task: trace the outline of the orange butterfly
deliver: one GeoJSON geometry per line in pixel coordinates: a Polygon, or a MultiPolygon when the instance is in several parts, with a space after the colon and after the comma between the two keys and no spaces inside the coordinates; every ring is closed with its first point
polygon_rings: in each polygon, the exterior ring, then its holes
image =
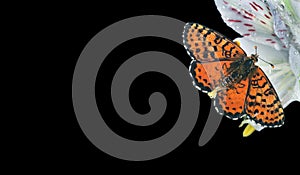
{"type": "MultiPolygon", "coordinates": [[[[234,120],[241,118],[245,120],[249,120],[262,127],[266,127],[273,128],[282,126],[284,123],[284,115],[281,103],[275,90],[262,69],[255,65],[259,56],[255,53],[248,57],[243,49],[235,43],[217,32],[202,25],[194,23],[187,23],[184,28],[183,39],[184,46],[192,59],[189,69],[195,87],[208,95],[214,99],[214,106],[218,113],[234,120]]],[[[244,132],[244,136],[250,135],[255,129],[248,124],[244,132]]]]}

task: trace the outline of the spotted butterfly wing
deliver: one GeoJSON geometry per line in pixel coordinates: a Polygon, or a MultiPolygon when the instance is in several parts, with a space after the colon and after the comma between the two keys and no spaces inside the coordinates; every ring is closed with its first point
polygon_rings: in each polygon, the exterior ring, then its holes
{"type": "Polygon", "coordinates": [[[190,72],[193,79],[194,85],[200,90],[206,93],[209,92],[219,84],[219,80],[227,74],[227,67],[229,67],[232,62],[246,55],[244,51],[238,46],[236,44],[219,33],[202,25],[195,23],[187,23],[184,28],[183,35],[183,40],[184,46],[189,54],[193,60],[190,66],[190,72]]]}
{"type": "Polygon", "coordinates": [[[248,91],[250,83],[250,79],[248,76],[246,79],[241,81],[242,82],[237,83],[231,88],[225,89],[218,92],[217,97],[214,101],[214,105],[216,110],[222,115],[234,120],[238,119],[244,116],[246,107],[245,105],[246,95],[248,91]]]}
{"type": "MultiPolygon", "coordinates": [[[[222,79],[228,75],[228,71],[239,65],[233,64],[233,63],[246,56],[245,52],[236,44],[221,34],[207,27],[194,23],[187,23],[184,28],[183,37],[184,46],[192,59],[189,70],[195,87],[205,93],[210,92],[218,86],[220,85],[222,79]]],[[[224,115],[232,119],[237,119],[243,114],[244,108],[244,99],[246,98],[246,92],[248,88],[248,81],[244,81],[237,84],[231,89],[224,90],[219,92],[214,102],[217,111],[222,115],[224,115]],[[245,93],[236,93],[240,91],[245,93]],[[231,110],[235,109],[235,111],[231,110]]]]}
{"type": "Polygon", "coordinates": [[[189,54],[192,58],[201,62],[202,63],[206,62],[221,61],[233,61],[242,57],[246,55],[243,49],[242,49],[233,42],[221,34],[209,28],[199,24],[195,23],[187,23],[184,28],[183,36],[183,40],[184,46],[189,54]]]}
{"type": "Polygon", "coordinates": [[[264,127],[270,127],[270,128],[283,126],[284,122],[284,114],[282,105],[276,92],[269,80],[261,68],[257,67],[256,71],[253,75],[249,82],[250,86],[245,101],[245,112],[248,116],[249,119],[254,121],[264,127]]]}

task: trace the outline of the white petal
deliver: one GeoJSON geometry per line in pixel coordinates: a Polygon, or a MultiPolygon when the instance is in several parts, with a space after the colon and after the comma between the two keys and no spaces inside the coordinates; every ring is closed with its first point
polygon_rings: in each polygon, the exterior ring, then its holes
{"type": "Polygon", "coordinates": [[[300,1],[298,0],[290,0],[291,5],[296,15],[297,15],[296,18],[300,19],[300,1]]]}
{"type": "Polygon", "coordinates": [[[216,5],[218,9],[221,14],[223,19],[226,24],[235,30],[240,34],[250,40],[263,44],[270,46],[277,49],[286,49],[286,46],[282,44],[279,38],[275,34],[273,28],[273,17],[268,6],[264,2],[260,1],[252,1],[230,0],[215,0],[216,5]]]}
{"type": "Polygon", "coordinates": [[[284,21],[283,21],[277,8],[278,8],[276,3],[272,3],[274,2],[271,0],[268,1],[268,2],[270,10],[273,16],[273,26],[274,32],[284,45],[284,47],[288,47],[289,44],[292,37],[292,35],[289,28],[286,25],[284,21]]]}
{"type": "MultiPolygon", "coordinates": [[[[300,103],[300,94],[299,90],[300,86],[299,85],[299,81],[294,81],[294,83],[290,86],[286,89],[288,89],[282,98],[284,98],[281,101],[284,108],[288,106],[291,102],[295,101],[299,101],[300,103]]],[[[287,88],[287,85],[286,86],[287,88]]]]}
{"type": "Polygon", "coordinates": [[[289,62],[291,66],[291,68],[295,75],[298,80],[300,80],[300,55],[299,50],[298,50],[292,45],[290,46],[289,55],[289,62]]]}
{"type": "Polygon", "coordinates": [[[290,69],[288,67],[290,66],[287,64],[282,64],[280,65],[276,65],[277,69],[270,74],[268,74],[266,73],[271,82],[280,98],[282,104],[284,108],[289,105],[292,101],[299,101],[299,83],[300,82],[296,81],[296,78],[290,69]]]}
{"type": "Polygon", "coordinates": [[[292,72],[294,73],[296,83],[295,84],[293,89],[294,93],[287,101],[288,104],[293,101],[300,101],[300,67],[300,54],[298,50],[297,50],[292,44],[289,51],[289,60],[292,72]]]}
{"type": "MultiPolygon", "coordinates": [[[[248,38],[242,37],[244,38],[237,38],[233,41],[239,41],[241,45],[241,47],[247,54],[248,55],[254,54],[255,52],[254,46],[257,46],[257,50],[259,57],[260,57],[265,60],[270,62],[275,65],[276,64],[284,63],[288,63],[288,52],[286,51],[280,51],[276,50],[273,48],[266,45],[257,43],[252,41],[248,38]]],[[[260,65],[258,66],[266,66],[270,67],[270,65],[263,62],[259,60],[258,64],[260,65]]]]}
{"type": "Polygon", "coordinates": [[[288,28],[289,32],[291,32],[293,36],[289,36],[292,40],[289,42],[293,43],[291,44],[296,43],[299,47],[300,43],[300,1],[298,0],[283,0],[285,1],[279,0],[266,0],[266,2],[269,6],[274,17],[277,16],[279,16],[280,20],[282,20],[288,28]]]}

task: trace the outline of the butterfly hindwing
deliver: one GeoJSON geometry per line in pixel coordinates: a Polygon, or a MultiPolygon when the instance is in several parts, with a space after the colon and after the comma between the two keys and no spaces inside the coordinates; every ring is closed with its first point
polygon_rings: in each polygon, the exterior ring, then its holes
{"type": "Polygon", "coordinates": [[[239,118],[243,116],[244,115],[246,94],[247,94],[248,89],[249,85],[249,78],[246,79],[234,85],[233,88],[224,89],[224,90],[218,92],[217,96],[214,101],[214,105],[216,109],[221,115],[225,115],[227,117],[234,120],[239,118]]]}
{"type": "Polygon", "coordinates": [[[227,70],[229,69],[232,62],[232,61],[212,62],[204,63],[200,63],[200,62],[196,60],[192,60],[189,70],[195,87],[205,93],[210,92],[220,84],[221,79],[222,79],[228,74],[227,70]]]}
{"type": "Polygon", "coordinates": [[[284,124],[284,117],[283,108],[280,101],[278,96],[274,88],[264,73],[261,68],[257,67],[249,82],[250,85],[245,102],[245,111],[250,120],[254,120],[255,122],[267,127],[278,127],[284,124]]]}

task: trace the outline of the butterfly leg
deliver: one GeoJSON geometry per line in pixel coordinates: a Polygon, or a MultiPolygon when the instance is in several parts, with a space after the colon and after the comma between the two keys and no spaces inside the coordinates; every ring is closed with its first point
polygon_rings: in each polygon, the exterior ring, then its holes
{"type": "Polygon", "coordinates": [[[208,93],[208,96],[211,98],[215,98],[217,94],[217,92],[223,90],[227,88],[225,87],[221,87],[217,86],[215,89],[208,93]]]}

